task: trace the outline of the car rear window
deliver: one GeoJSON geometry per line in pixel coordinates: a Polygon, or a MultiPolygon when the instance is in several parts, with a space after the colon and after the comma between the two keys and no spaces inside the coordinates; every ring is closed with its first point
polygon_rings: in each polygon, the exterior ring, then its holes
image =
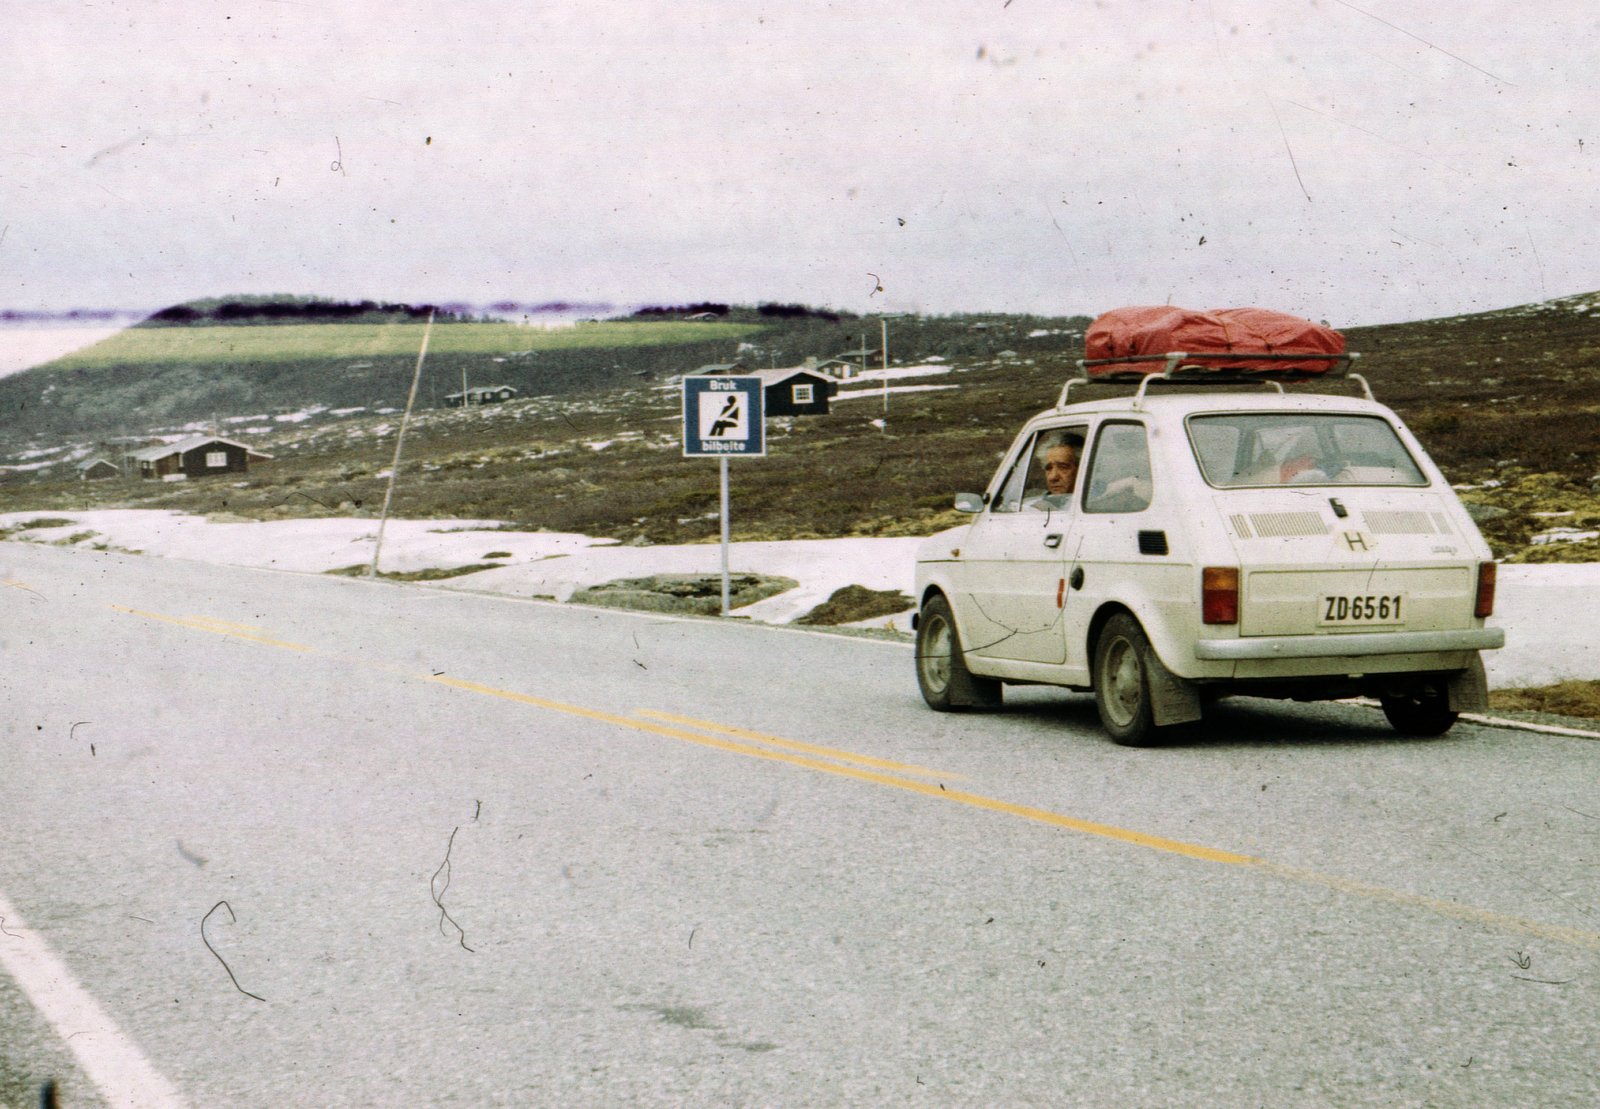
{"type": "Polygon", "coordinates": [[[1288,485],[1371,485],[1426,486],[1428,481],[1387,420],[1375,416],[1329,413],[1234,413],[1190,416],[1187,422],[1190,441],[1204,476],[1211,485],[1224,488],[1288,485]]]}

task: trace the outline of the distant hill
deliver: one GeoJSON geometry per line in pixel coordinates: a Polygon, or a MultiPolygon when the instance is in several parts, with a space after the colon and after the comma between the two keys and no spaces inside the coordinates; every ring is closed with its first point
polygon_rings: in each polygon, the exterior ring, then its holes
{"type": "Polygon", "coordinates": [[[134,326],[144,328],[203,325],[247,326],[264,323],[381,323],[425,320],[432,311],[439,322],[457,322],[467,318],[461,313],[423,305],[418,306],[367,301],[351,302],[309,297],[271,296],[241,296],[193,301],[160,310],[134,326]]]}
{"type": "Polygon", "coordinates": [[[1379,400],[1402,412],[1440,464],[1470,470],[1504,463],[1539,471],[1600,473],[1600,292],[1596,292],[1483,313],[1372,327],[1345,329],[1348,348],[1363,353],[1357,369],[1371,380],[1379,400]]]}

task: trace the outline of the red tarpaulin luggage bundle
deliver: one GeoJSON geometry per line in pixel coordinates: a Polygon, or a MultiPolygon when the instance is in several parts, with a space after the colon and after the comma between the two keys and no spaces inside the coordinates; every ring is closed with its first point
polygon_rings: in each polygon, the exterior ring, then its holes
{"type": "Polygon", "coordinates": [[[1315,376],[1330,371],[1338,359],[1289,357],[1293,355],[1341,355],[1344,351],[1344,336],[1330,328],[1288,314],[1257,308],[1243,308],[1204,312],[1167,306],[1118,308],[1103,314],[1090,326],[1085,336],[1087,372],[1091,378],[1160,373],[1170,364],[1161,358],[1133,361],[1129,359],[1185,352],[1181,365],[1201,367],[1231,374],[1315,376]],[[1259,357],[1277,354],[1283,358],[1259,357]]]}

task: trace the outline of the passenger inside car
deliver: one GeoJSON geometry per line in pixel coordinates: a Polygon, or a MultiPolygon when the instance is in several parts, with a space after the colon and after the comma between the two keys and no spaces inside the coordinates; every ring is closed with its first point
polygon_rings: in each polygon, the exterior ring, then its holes
{"type": "Polygon", "coordinates": [[[1264,414],[1253,416],[1195,416],[1189,422],[1192,442],[1207,478],[1219,487],[1325,484],[1426,485],[1426,481],[1386,422],[1372,417],[1310,415],[1295,417],[1264,414]]]}

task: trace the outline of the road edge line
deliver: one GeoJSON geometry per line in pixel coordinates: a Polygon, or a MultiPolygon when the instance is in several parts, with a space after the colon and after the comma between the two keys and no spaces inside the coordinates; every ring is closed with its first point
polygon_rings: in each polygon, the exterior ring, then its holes
{"type": "Polygon", "coordinates": [[[122,1031],[87,990],[74,979],[64,963],[51,950],[40,935],[28,927],[0,891],[0,965],[72,1052],[111,1109],[188,1109],[188,1105],[174,1085],[150,1063],[133,1041],[122,1031]]]}
{"type": "Polygon", "coordinates": [[[1510,730],[1517,730],[1543,734],[1548,734],[1595,739],[1600,739],[1600,733],[1551,725],[1543,725],[1532,722],[1526,722],[1469,713],[1462,713],[1458,719],[1471,723],[1510,730]]]}
{"type": "MultiPolygon", "coordinates": [[[[1459,713],[1459,720],[1479,725],[1509,730],[1518,730],[1536,733],[1595,739],[1600,739],[1600,732],[1526,722],[1474,713],[1459,713]]],[[[1371,697],[1341,698],[1338,703],[1356,706],[1381,709],[1381,702],[1371,697]]]]}

